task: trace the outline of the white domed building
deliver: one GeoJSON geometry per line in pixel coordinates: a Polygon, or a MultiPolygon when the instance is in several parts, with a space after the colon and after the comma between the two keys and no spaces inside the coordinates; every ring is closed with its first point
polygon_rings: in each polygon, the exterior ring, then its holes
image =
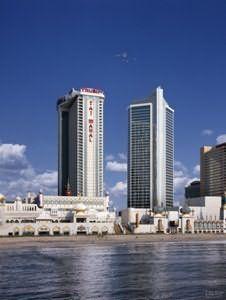
{"type": "Polygon", "coordinates": [[[18,196],[17,196],[13,202],[7,202],[4,196],[0,194],[0,236],[45,235],[73,235],[82,234],[87,235],[96,234],[100,235],[105,234],[114,234],[116,216],[115,212],[109,210],[109,196],[100,197],[48,196],[41,192],[36,196],[31,198],[31,193],[24,199],[18,196]]]}

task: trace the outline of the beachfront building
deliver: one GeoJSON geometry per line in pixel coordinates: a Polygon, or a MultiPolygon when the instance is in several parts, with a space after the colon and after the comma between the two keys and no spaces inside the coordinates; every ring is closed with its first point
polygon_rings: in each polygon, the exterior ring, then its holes
{"type": "Polygon", "coordinates": [[[4,196],[0,194],[0,236],[32,236],[55,235],[88,235],[121,234],[125,233],[140,234],[155,234],[160,233],[165,234],[170,233],[174,234],[179,233],[187,234],[188,233],[226,233],[226,197],[204,197],[187,199],[185,207],[179,207],[165,208],[157,207],[153,210],[134,208],[128,208],[121,211],[121,217],[116,217],[115,212],[109,210],[109,196],[97,197],[53,196],[44,195],[40,192],[37,196],[27,197],[23,200],[18,196],[13,202],[7,202],[4,196]]]}
{"type": "Polygon", "coordinates": [[[168,208],[173,206],[173,197],[174,193],[173,184],[174,171],[173,173],[174,157],[174,110],[169,106],[164,98],[162,88],[158,87],[150,97],[142,101],[135,102],[129,106],[128,115],[128,191],[128,208],[151,209],[158,207],[168,208]]]}
{"type": "Polygon", "coordinates": [[[226,233],[226,196],[221,197],[219,196],[205,196],[207,197],[187,198],[183,207],[179,207],[165,208],[157,207],[153,210],[134,208],[129,208],[122,210],[121,214],[123,227],[129,228],[131,232],[138,234],[139,233],[193,233],[197,234],[204,233],[226,233]]]}
{"type": "Polygon", "coordinates": [[[95,197],[103,197],[104,193],[103,182],[103,154],[104,148],[103,139],[104,129],[103,125],[104,113],[103,109],[105,96],[103,91],[91,88],[82,88],[77,90],[73,89],[67,94],[59,99],[57,103],[58,117],[58,190],[59,195],[66,195],[70,194],[74,196],[95,197]],[[68,187],[70,187],[70,193],[68,193],[68,187]]]}
{"type": "Polygon", "coordinates": [[[185,200],[186,206],[190,207],[195,217],[195,219],[200,220],[217,221],[222,220],[222,201],[223,201],[222,197],[218,196],[207,196],[203,197],[189,198],[185,200]]]}
{"type": "Polygon", "coordinates": [[[226,197],[224,197],[223,206],[223,219],[224,233],[226,233],[226,197]]]}
{"type": "Polygon", "coordinates": [[[195,219],[194,226],[194,233],[224,233],[224,197],[218,196],[206,196],[204,197],[190,198],[185,201],[186,205],[190,208],[195,219]]]}
{"type": "Polygon", "coordinates": [[[0,194],[0,236],[12,236],[33,235],[37,236],[46,235],[59,235],[96,234],[100,235],[107,234],[115,234],[115,222],[116,218],[115,213],[109,210],[109,196],[102,197],[62,196],[52,196],[44,195],[40,192],[37,196],[32,199],[27,198],[23,200],[19,197],[16,198],[14,202],[7,203],[4,196],[0,194]]]}
{"type": "Polygon", "coordinates": [[[138,234],[143,234],[170,233],[174,234],[179,233],[194,233],[194,223],[195,219],[190,209],[188,208],[184,208],[174,207],[166,209],[160,207],[156,207],[153,211],[146,209],[129,208],[122,210],[121,214],[122,218],[122,226],[129,229],[131,233],[138,234]]]}

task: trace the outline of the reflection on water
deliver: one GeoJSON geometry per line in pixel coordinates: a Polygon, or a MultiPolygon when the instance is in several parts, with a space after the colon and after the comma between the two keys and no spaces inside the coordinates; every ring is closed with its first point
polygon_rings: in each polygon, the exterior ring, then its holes
{"type": "Polygon", "coordinates": [[[55,248],[46,246],[23,249],[5,249],[0,251],[0,299],[7,300],[14,299],[19,300],[38,299],[42,300],[47,299],[135,299],[226,299],[226,287],[225,283],[226,273],[226,243],[201,242],[199,243],[159,243],[145,244],[89,245],[78,245],[61,248],[56,243],[55,248]]]}

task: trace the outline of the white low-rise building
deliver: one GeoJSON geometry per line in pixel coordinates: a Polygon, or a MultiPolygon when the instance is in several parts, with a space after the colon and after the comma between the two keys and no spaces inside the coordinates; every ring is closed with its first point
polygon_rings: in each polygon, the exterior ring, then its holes
{"type": "Polygon", "coordinates": [[[226,233],[226,203],[224,200],[223,211],[223,221],[224,233],[226,233]]]}
{"type": "Polygon", "coordinates": [[[186,203],[190,208],[195,220],[194,223],[194,233],[224,233],[224,207],[222,204],[224,199],[220,196],[202,196],[204,197],[190,198],[186,199],[186,203]]]}
{"type": "Polygon", "coordinates": [[[13,203],[6,203],[4,196],[0,194],[0,236],[33,235],[65,235],[88,234],[115,234],[115,227],[116,213],[109,210],[109,197],[84,197],[62,196],[46,196],[39,192],[39,195],[33,199],[29,198],[24,201],[18,196],[13,203]]]}
{"type": "Polygon", "coordinates": [[[186,199],[186,205],[190,207],[195,218],[195,219],[200,220],[204,220],[213,221],[222,220],[222,197],[220,196],[202,196],[204,197],[190,198],[186,199]]]}
{"type": "Polygon", "coordinates": [[[121,218],[116,218],[116,213],[109,210],[109,196],[99,197],[50,196],[39,193],[39,196],[29,196],[23,200],[18,196],[14,202],[7,202],[4,196],[0,194],[0,236],[47,235],[62,235],[93,234],[103,235],[104,234],[117,234],[128,233],[141,234],[170,233],[226,233],[226,202],[224,198],[220,197],[205,197],[188,199],[184,207],[175,207],[167,209],[157,207],[153,210],[134,208],[128,208],[121,211],[121,218]]]}
{"type": "Polygon", "coordinates": [[[152,211],[147,209],[131,208],[124,209],[121,213],[122,225],[127,228],[132,232],[137,234],[140,233],[196,233],[196,234],[203,233],[226,233],[226,203],[224,197],[205,196],[205,197],[186,199],[185,206],[181,208],[177,207],[166,209],[160,208],[156,208],[152,211]]]}
{"type": "Polygon", "coordinates": [[[191,212],[190,208],[182,208],[176,207],[165,209],[158,207],[153,210],[134,208],[128,208],[121,211],[121,217],[122,225],[127,228],[133,233],[137,234],[142,233],[179,233],[177,232],[186,233],[194,233],[194,217],[191,212]]]}

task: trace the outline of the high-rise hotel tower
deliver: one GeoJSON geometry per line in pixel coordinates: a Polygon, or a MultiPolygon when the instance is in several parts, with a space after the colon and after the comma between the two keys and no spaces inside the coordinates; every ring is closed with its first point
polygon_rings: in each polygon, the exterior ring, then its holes
{"type": "Polygon", "coordinates": [[[59,99],[57,103],[58,114],[59,136],[58,167],[58,195],[65,195],[69,193],[69,188],[72,195],[79,195],[89,197],[103,197],[103,117],[104,93],[100,90],[89,88],[83,88],[79,90],[72,89],[69,93],[59,99]]]}
{"type": "Polygon", "coordinates": [[[174,168],[174,110],[170,108],[163,96],[163,89],[159,86],[148,99],[134,103],[129,106],[128,160],[128,207],[141,208],[148,208],[152,209],[157,206],[160,207],[173,207],[174,190],[173,186],[174,168]]]}
{"type": "Polygon", "coordinates": [[[200,188],[201,196],[225,196],[226,188],[226,143],[222,143],[215,146],[203,146],[200,151],[200,188]]]}

